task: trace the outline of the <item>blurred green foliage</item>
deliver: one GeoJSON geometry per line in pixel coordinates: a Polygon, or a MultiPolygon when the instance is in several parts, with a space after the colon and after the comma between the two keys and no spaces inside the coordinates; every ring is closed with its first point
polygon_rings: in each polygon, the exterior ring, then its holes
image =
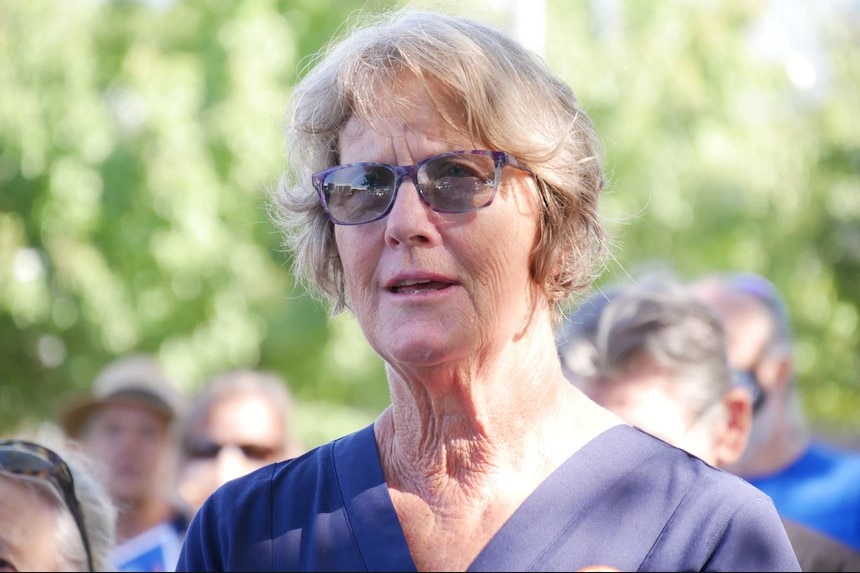
{"type": "MultiPolygon", "coordinates": [[[[86,388],[98,369],[115,355],[135,351],[154,352],[188,392],[220,369],[253,365],[282,373],[307,407],[300,426],[308,444],[318,443],[371,420],[388,401],[382,366],[349,316],[331,317],[291,281],[289,257],[267,215],[265,197],[285,166],[281,126],[291,86],[317,50],[346,24],[357,7],[373,13],[396,3],[336,0],[182,1],[170,2],[32,0],[0,3],[0,431],[50,418],[69,393],[86,388]]],[[[744,2],[576,2],[547,0],[546,59],[574,88],[604,138],[610,181],[603,208],[615,243],[614,258],[603,281],[614,281],[648,259],[670,261],[679,272],[690,276],[716,269],[749,269],[769,276],[784,291],[797,326],[799,380],[815,424],[860,431],[860,335],[856,332],[860,302],[860,55],[856,17],[833,19],[820,34],[828,71],[826,91],[814,97],[791,83],[783,62],[751,55],[749,36],[765,4],[744,2]]],[[[461,4],[422,2],[508,26],[510,4],[489,1],[461,4]]]]}
{"type": "MultiPolygon", "coordinates": [[[[600,282],[623,281],[637,269],[669,262],[679,274],[690,278],[713,271],[748,270],[768,276],[786,296],[795,328],[797,374],[812,423],[823,433],[859,433],[860,424],[860,335],[857,328],[860,305],[860,40],[860,13],[847,9],[816,21],[822,59],[814,70],[816,52],[802,43],[810,29],[793,30],[795,45],[782,46],[771,34],[769,46],[755,46],[756,32],[761,33],[767,3],[737,0],[726,2],[625,2],[621,19],[608,10],[594,11],[598,3],[552,3],[547,59],[574,87],[604,139],[610,185],[604,199],[604,210],[615,242],[615,260],[600,282]],[[565,37],[576,41],[553,41],[565,37]]],[[[796,9],[807,23],[837,3],[778,3],[796,9]]]]}

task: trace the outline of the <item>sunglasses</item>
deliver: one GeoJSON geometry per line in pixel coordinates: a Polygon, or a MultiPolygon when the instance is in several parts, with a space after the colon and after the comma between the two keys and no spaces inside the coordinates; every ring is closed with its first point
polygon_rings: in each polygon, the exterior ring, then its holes
{"type": "Polygon", "coordinates": [[[323,209],[333,223],[341,225],[358,225],[378,220],[388,215],[395,201],[398,188],[405,177],[411,178],[423,202],[434,211],[442,213],[464,213],[487,207],[492,203],[501,178],[501,170],[506,165],[531,173],[517,158],[503,151],[474,150],[447,152],[429,157],[413,165],[404,166],[381,163],[356,163],[337,166],[312,174],[312,184],[318,193],[323,209]]]}
{"type": "Polygon", "coordinates": [[[759,411],[763,404],[765,399],[765,393],[754,371],[750,370],[734,370],[733,374],[736,384],[749,390],[752,397],[752,411],[754,414],[759,411]]]}
{"type": "Polygon", "coordinates": [[[263,461],[271,459],[277,450],[273,447],[253,444],[223,444],[205,441],[207,442],[195,442],[186,444],[185,450],[188,457],[194,459],[212,459],[218,456],[221,450],[226,447],[234,447],[240,450],[245,458],[250,460],[263,461]]]}
{"type": "Polygon", "coordinates": [[[89,541],[84,524],[84,518],[75,491],[73,477],[68,466],[58,454],[40,445],[22,440],[0,440],[0,471],[14,475],[34,477],[48,481],[59,491],[75,521],[79,531],[87,557],[87,561],[90,573],[95,571],[93,564],[92,555],[89,541]]]}

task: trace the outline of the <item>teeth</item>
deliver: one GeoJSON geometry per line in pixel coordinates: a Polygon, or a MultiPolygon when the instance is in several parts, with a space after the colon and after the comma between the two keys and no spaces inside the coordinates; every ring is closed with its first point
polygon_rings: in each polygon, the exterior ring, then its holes
{"type": "Polygon", "coordinates": [[[404,280],[406,281],[399,282],[397,286],[400,287],[409,286],[417,284],[426,284],[432,282],[429,280],[404,280]]]}

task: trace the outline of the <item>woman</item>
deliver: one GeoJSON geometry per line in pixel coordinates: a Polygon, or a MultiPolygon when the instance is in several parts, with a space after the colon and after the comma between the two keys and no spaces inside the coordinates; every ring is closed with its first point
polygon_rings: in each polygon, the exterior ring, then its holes
{"type": "Polygon", "coordinates": [[[113,571],[108,556],[113,543],[116,512],[106,492],[84,466],[71,459],[65,460],[56,453],[38,443],[19,439],[0,439],[0,571],[113,571]]]}
{"type": "Polygon", "coordinates": [[[402,11],[343,40],[296,86],[289,139],[294,180],[281,185],[280,212],[299,273],[338,309],[352,310],[372,346],[385,362],[392,403],[371,426],[290,461],[269,466],[221,487],[200,509],[186,538],[178,570],[569,570],[596,565],[623,569],[797,569],[797,563],[770,501],[751,488],[622,423],[618,417],[590,401],[563,378],[553,336],[565,299],[590,284],[604,244],[596,203],[604,183],[596,134],[571,92],[541,61],[501,32],[478,22],[438,14],[402,11]]]}

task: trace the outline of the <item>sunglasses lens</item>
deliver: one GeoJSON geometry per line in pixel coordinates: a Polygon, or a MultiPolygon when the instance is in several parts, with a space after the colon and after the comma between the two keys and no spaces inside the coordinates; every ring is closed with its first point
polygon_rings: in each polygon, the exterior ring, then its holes
{"type": "Polygon", "coordinates": [[[418,185],[423,197],[430,206],[438,212],[459,213],[475,210],[488,205],[493,196],[496,185],[496,168],[493,156],[469,153],[448,153],[433,158],[422,164],[418,172],[418,185]]]}
{"type": "Polygon", "coordinates": [[[186,447],[186,452],[189,458],[196,459],[211,459],[216,458],[225,447],[241,451],[242,455],[248,459],[255,460],[264,460],[274,457],[275,449],[269,446],[250,444],[223,444],[212,442],[200,442],[191,444],[186,447]]]}
{"type": "Polygon", "coordinates": [[[201,442],[199,443],[194,443],[187,445],[186,452],[189,458],[198,459],[209,459],[217,456],[221,449],[221,445],[210,442],[201,442]]]}
{"type": "Polygon", "coordinates": [[[9,472],[27,475],[36,475],[44,473],[50,473],[53,468],[53,464],[49,461],[40,457],[34,452],[28,452],[12,450],[4,450],[0,452],[0,468],[9,472]]]}
{"type": "Polygon", "coordinates": [[[752,400],[752,409],[755,414],[760,408],[764,399],[764,393],[754,373],[746,370],[734,370],[735,383],[745,388],[750,392],[752,400]]]}
{"type": "Polygon", "coordinates": [[[239,447],[246,458],[259,461],[266,460],[272,458],[274,454],[274,449],[266,446],[252,445],[243,445],[239,447]]]}
{"type": "Polygon", "coordinates": [[[388,208],[394,195],[395,174],[390,168],[378,165],[353,165],[334,170],[325,177],[321,186],[329,213],[337,222],[345,224],[355,224],[369,222],[382,216],[388,208]]]}

